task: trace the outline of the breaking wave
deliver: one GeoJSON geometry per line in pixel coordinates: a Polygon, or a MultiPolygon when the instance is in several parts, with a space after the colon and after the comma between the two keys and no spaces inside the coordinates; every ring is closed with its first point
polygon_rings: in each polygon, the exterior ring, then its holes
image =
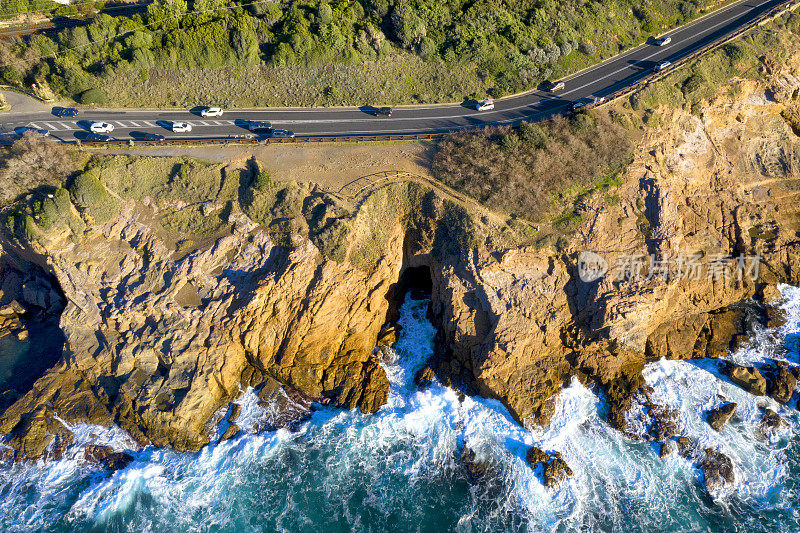
{"type": "MultiPolygon", "coordinates": [[[[85,426],[75,427],[77,442],[60,461],[0,466],[0,529],[6,531],[351,531],[622,531],[767,531],[800,529],[800,505],[796,498],[800,461],[798,412],[764,398],[754,398],[721,377],[714,361],[661,361],[647,365],[645,375],[654,399],[678,410],[683,432],[705,446],[718,448],[732,458],[738,480],[734,492],[715,502],[703,490],[701,473],[689,462],[676,455],[662,460],[651,443],[628,439],[605,423],[605,403],[591,390],[574,381],[562,394],[550,426],[531,430],[520,427],[497,401],[466,397],[436,383],[424,390],[417,390],[412,377],[432,353],[435,330],[425,316],[429,301],[408,298],[401,308],[401,328],[393,360],[384,364],[392,386],[388,403],[374,415],[322,407],[295,431],[249,432],[268,414],[251,389],[241,396],[240,435],[192,454],[149,448],[132,453],[136,460],[114,474],[82,461],[82,443],[107,443],[118,449],[134,449],[134,443],[120,430],[85,426]],[[556,490],[548,490],[523,458],[530,445],[561,453],[575,475],[556,490]],[[704,420],[705,411],[727,400],[739,404],[737,416],[717,434],[704,420]],[[763,407],[776,409],[791,427],[768,441],[757,432],[763,407]],[[466,445],[487,468],[485,476],[471,480],[459,457],[466,445]]],[[[800,332],[800,290],[785,286],[781,288],[789,320],[779,332],[756,331],[749,346],[732,355],[737,362],[759,362],[769,355],[798,363],[797,337],[800,332]]]]}

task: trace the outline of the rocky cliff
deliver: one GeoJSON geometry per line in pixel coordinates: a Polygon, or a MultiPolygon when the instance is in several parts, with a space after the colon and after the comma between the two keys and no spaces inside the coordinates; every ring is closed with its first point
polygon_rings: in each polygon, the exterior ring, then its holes
{"type": "Polygon", "coordinates": [[[430,272],[433,320],[439,331],[437,353],[426,372],[464,391],[500,399],[523,424],[545,423],[561,386],[573,376],[598,384],[609,394],[612,422],[623,429],[625,410],[642,386],[641,369],[648,358],[714,357],[724,353],[740,339],[751,315],[740,303],[752,298],[769,303],[778,282],[799,283],[797,223],[800,143],[790,124],[799,82],[789,75],[777,72],[770,82],[784,91],[740,80],[735,94],[712,101],[700,117],[681,110],[662,109],[666,126],[647,130],[613,197],[588,196],[577,206],[582,222],[575,233],[553,244],[548,224],[537,227],[497,216],[442,189],[411,181],[382,186],[358,198],[342,198],[307,185],[273,183],[257,164],[214,166],[186,160],[155,163],[129,158],[96,158],[61,186],[36,189],[5,210],[3,255],[18,268],[35,264],[52,283],[65,341],[61,359],[1,415],[0,430],[21,459],[55,452],[71,439],[65,422],[117,423],[141,442],[194,450],[208,442],[213,415],[248,387],[276,381],[307,398],[373,413],[387,400],[388,380],[373,350],[383,327],[392,320],[407,277],[418,266],[430,272]]]}

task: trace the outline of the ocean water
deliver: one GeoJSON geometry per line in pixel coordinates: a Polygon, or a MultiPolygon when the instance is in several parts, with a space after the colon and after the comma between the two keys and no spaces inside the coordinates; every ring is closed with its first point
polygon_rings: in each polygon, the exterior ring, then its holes
{"type": "MultiPolygon", "coordinates": [[[[413,385],[414,374],[432,352],[434,329],[426,318],[427,300],[406,299],[401,311],[402,330],[391,361],[385,364],[392,386],[387,405],[373,416],[322,407],[295,431],[256,432],[268,412],[259,406],[254,390],[243,391],[239,424],[244,430],[238,437],[191,454],[150,448],[132,452],[136,461],[113,474],[80,459],[82,442],[109,443],[122,450],[135,446],[121,430],[76,426],[77,443],[61,461],[0,467],[0,531],[279,531],[332,533],[342,531],[629,531],[800,531],[798,412],[765,399],[752,397],[720,377],[715,361],[661,361],[647,365],[646,380],[654,388],[653,398],[679,410],[683,432],[707,447],[717,447],[733,459],[737,480],[736,488],[714,500],[704,492],[701,474],[690,462],[676,456],[662,460],[650,442],[630,440],[604,423],[605,404],[599,396],[575,381],[562,392],[555,417],[548,427],[529,430],[517,425],[499,402],[469,397],[459,400],[459,394],[436,383],[422,392],[413,385]],[[575,475],[556,490],[548,490],[524,460],[527,447],[534,444],[548,451],[560,451],[575,475]],[[725,401],[737,401],[740,413],[717,435],[704,420],[705,410],[725,401]],[[760,436],[757,425],[766,405],[778,410],[791,427],[770,439],[760,436]],[[471,481],[459,457],[465,445],[489,465],[486,476],[471,481]]],[[[790,321],[779,331],[754,331],[751,345],[730,356],[740,362],[761,362],[766,356],[797,362],[800,333],[800,290],[786,286],[781,287],[790,321]]]]}

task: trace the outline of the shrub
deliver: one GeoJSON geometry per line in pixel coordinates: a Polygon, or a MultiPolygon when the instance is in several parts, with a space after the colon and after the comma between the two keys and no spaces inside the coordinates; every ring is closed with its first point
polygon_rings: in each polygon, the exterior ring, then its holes
{"type": "Polygon", "coordinates": [[[102,89],[96,88],[92,88],[85,91],[80,94],[78,100],[83,104],[104,104],[108,102],[108,98],[106,94],[102,89]]]}
{"type": "Polygon", "coordinates": [[[101,224],[113,218],[117,214],[119,207],[118,202],[92,172],[83,172],[75,177],[68,187],[69,193],[73,203],[79,208],[84,210],[90,214],[97,222],[101,224]]]}
{"type": "Polygon", "coordinates": [[[252,185],[254,189],[260,192],[266,192],[270,190],[273,186],[273,182],[270,175],[268,171],[264,169],[259,169],[255,174],[253,180],[252,185]]]}

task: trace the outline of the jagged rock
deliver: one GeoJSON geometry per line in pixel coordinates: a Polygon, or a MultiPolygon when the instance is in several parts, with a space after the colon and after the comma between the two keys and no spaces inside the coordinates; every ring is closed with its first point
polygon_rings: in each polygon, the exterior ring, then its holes
{"type": "Polygon", "coordinates": [[[556,452],[555,455],[551,461],[545,465],[544,472],[545,486],[549,488],[556,488],[565,480],[573,475],[573,473],[571,469],[561,456],[560,452],[556,452]]]}
{"type": "Polygon", "coordinates": [[[135,459],[128,453],[115,451],[112,447],[103,445],[90,445],[85,445],[84,454],[84,459],[95,464],[100,464],[111,471],[123,469],[135,459]]]}
{"type": "Polygon", "coordinates": [[[526,453],[526,462],[533,468],[542,467],[542,474],[544,479],[544,483],[547,488],[556,488],[566,479],[573,475],[572,470],[564,460],[560,452],[555,452],[551,456],[537,447],[530,447],[526,453]]]}
{"type": "Polygon", "coordinates": [[[493,465],[491,462],[479,459],[476,454],[472,449],[465,445],[462,450],[460,458],[461,463],[465,469],[468,476],[471,481],[476,482],[485,477],[493,471],[493,465]]]}
{"type": "Polygon", "coordinates": [[[711,427],[717,431],[721,431],[722,428],[736,412],[737,404],[732,402],[723,405],[717,408],[710,410],[707,416],[707,421],[711,427]]]}
{"type": "Polygon", "coordinates": [[[230,439],[234,437],[240,430],[239,426],[234,423],[230,423],[226,430],[219,438],[219,443],[230,439]]]}
{"type": "Polygon", "coordinates": [[[662,459],[676,454],[678,451],[678,447],[677,443],[673,440],[667,440],[661,444],[660,453],[659,455],[662,459]]]}
{"type": "Polygon", "coordinates": [[[29,331],[25,329],[21,329],[16,332],[16,336],[19,341],[24,341],[28,339],[29,337],[29,331]]]}
{"type": "Polygon", "coordinates": [[[6,439],[5,443],[16,450],[15,460],[20,461],[35,460],[44,457],[51,443],[57,439],[53,458],[58,458],[59,453],[63,453],[63,448],[73,442],[74,437],[71,431],[53,416],[52,410],[45,406],[40,406],[31,413],[20,419],[16,426],[11,431],[6,439]]]}
{"type": "Polygon", "coordinates": [[[399,333],[402,328],[399,324],[392,324],[382,329],[376,342],[380,345],[388,346],[392,346],[396,343],[399,333]]]}
{"type": "Polygon", "coordinates": [[[784,404],[790,400],[794,392],[797,382],[797,377],[782,363],[777,363],[763,374],[768,378],[768,394],[777,401],[784,404]]]}
{"type": "Polygon", "coordinates": [[[231,404],[227,418],[228,421],[232,423],[236,421],[236,420],[240,414],[242,409],[241,405],[237,403],[231,404]]]}
{"type": "Polygon", "coordinates": [[[415,375],[414,382],[419,389],[422,390],[426,388],[432,384],[435,379],[435,373],[430,365],[426,365],[419,369],[415,375]]]}
{"type": "Polygon", "coordinates": [[[678,451],[682,457],[686,458],[690,458],[694,455],[696,450],[696,446],[694,442],[690,437],[683,436],[676,439],[676,443],[678,451]]]}
{"type": "Polygon", "coordinates": [[[531,446],[526,453],[526,461],[531,467],[535,467],[537,464],[547,462],[550,458],[550,456],[539,448],[534,446],[531,446]]]}
{"type": "Polygon", "coordinates": [[[749,367],[734,365],[727,365],[726,372],[732,382],[738,385],[751,394],[761,396],[765,395],[767,390],[767,381],[755,367],[749,367]]]}
{"type": "Polygon", "coordinates": [[[716,497],[725,491],[731,488],[735,485],[735,473],[732,460],[726,455],[714,449],[706,448],[699,465],[704,475],[704,482],[706,489],[710,495],[716,497]]]}
{"type": "Polygon", "coordinates": [[[769,438],[781,431],[789,427],[788,425],[779,414],[772,410],[767,408],[760,424],[760,429],[761,433],[765,438],[769,438]]]}

